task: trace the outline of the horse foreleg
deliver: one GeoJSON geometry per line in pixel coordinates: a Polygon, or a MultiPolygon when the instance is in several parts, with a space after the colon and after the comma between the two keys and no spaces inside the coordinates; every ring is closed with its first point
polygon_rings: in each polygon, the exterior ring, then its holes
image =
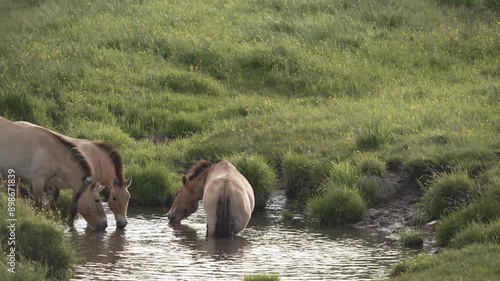
{"type": "Polygon", "coordinates": [[[41,208],[42,206],[42,199],[43,191],[45,184],[45,180],[39,179],[37,180],[32,180],[33,197],[34,199],[35,205],[37,208],[41,208]]]}

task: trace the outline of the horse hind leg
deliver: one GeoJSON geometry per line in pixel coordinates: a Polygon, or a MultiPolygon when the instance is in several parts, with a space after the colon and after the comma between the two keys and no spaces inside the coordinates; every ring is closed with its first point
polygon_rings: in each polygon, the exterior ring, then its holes
{"type": "Polygon", "coordinates": [[[59,197],[60,195],[60,190],[55,184],[52,180],[51,180],[47,182],[47,187],[52,190],[52,196],[49,202],[49,205],[51,209],[54,209],[55,207],[55,203],[59,197]]]}

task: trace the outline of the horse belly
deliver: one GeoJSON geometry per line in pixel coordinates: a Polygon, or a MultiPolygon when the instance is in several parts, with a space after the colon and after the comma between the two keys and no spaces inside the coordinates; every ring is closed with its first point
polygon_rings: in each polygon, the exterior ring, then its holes
{"type": "Polygon", "coordinates": [[[32,173],[32,168],[31,164],[29,160],[27,161],[26,157],[22,157],[22,155],[18,154],[16,155],[15,150],[14,152],[5,150],[0,148],[0,171],[3,175],[7,175],[10,169],[12,169],[17,177],[30,178],[32,173]]]}

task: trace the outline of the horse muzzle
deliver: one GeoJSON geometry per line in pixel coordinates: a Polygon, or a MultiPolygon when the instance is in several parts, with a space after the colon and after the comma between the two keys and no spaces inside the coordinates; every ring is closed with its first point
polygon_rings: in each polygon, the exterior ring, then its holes
{"type": "Polygon", "coordinates": [[[169,221],[170,224],[175,224],[179,223],[179,221],[176,216],[176,215],[173,214],[169,212],[167,215],[167,217],[169,221]]]}
{"type": "Polygon", "coordinates": [[[97,220],[95,227],[95,230],[100,231],[104,231],[107,227],[108,226],[107,221],[106,219],[99,219],[101,220],[97,220]]]}
{"type": "Polygon", "coordinates": [[[126,219],[121,219],[116,221],[116,225],[117,229],[124,229],[127,225],[128,223],[126,219]]]}

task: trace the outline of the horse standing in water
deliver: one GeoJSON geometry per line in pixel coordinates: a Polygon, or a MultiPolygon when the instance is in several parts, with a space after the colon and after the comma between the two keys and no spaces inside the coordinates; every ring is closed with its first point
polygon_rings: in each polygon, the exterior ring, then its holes
{"type": "Polygon", "coordinates": [[[167,217],[172,224],[178,223],[196,211],[198,207],[198,201],[203,200],[204,209],[206,213],[207,221],[207,236],[226,237],[231,237],[242,231],[247,225],[251,217],[255,204],[253,189],[247,180],[232,164],[225,160],[223,160],[214,165],[204,160],[200,160],[192,167],[187,176],[182,177],[183,185],[177,192],[175,199],[167,217]]]}
{"type": "MultiPolygon", "coordinates": [[[[77,146],[88,159],[94,173],[93,178],[100,184],[104,185],[110,189],[110,193],[108,201],[109,207],[115,216],[117,229],[123,229],[127,224],[127,213],[130,196],[128,189],[131,183],[131,178],[125,180],[123,173],[123,164],[121,156],[112,146],[103,142],[97,142],[81,139],[67,138],[70,140],[77,145],[77,146]]],[[[57,200],[59,193],[59,189],[63,189],[70,186],[61,179],[56,177],[49,180],[49,186],[52,186],[53,194],[53,201],[57,200]]]]}
{"type": "Polygon", "coordinates": [[[17,124],[0,116],[0,173],[5,175],[7,170],[13,169],[17,177],[28,178],[32,182],[34,200],[37,206],[42,206],[42,192],[47,180],[57,176],[69,184],[74,190],[74,197],[68,224],[72,224],[78,210],[92,229],[103,230],[107,228],[107,218],[103,208],[99,193],[100,190],[96,186],[92,178],[92,169],[83,153],[67,137],[30,123],[24,124],[17,124]]]}

